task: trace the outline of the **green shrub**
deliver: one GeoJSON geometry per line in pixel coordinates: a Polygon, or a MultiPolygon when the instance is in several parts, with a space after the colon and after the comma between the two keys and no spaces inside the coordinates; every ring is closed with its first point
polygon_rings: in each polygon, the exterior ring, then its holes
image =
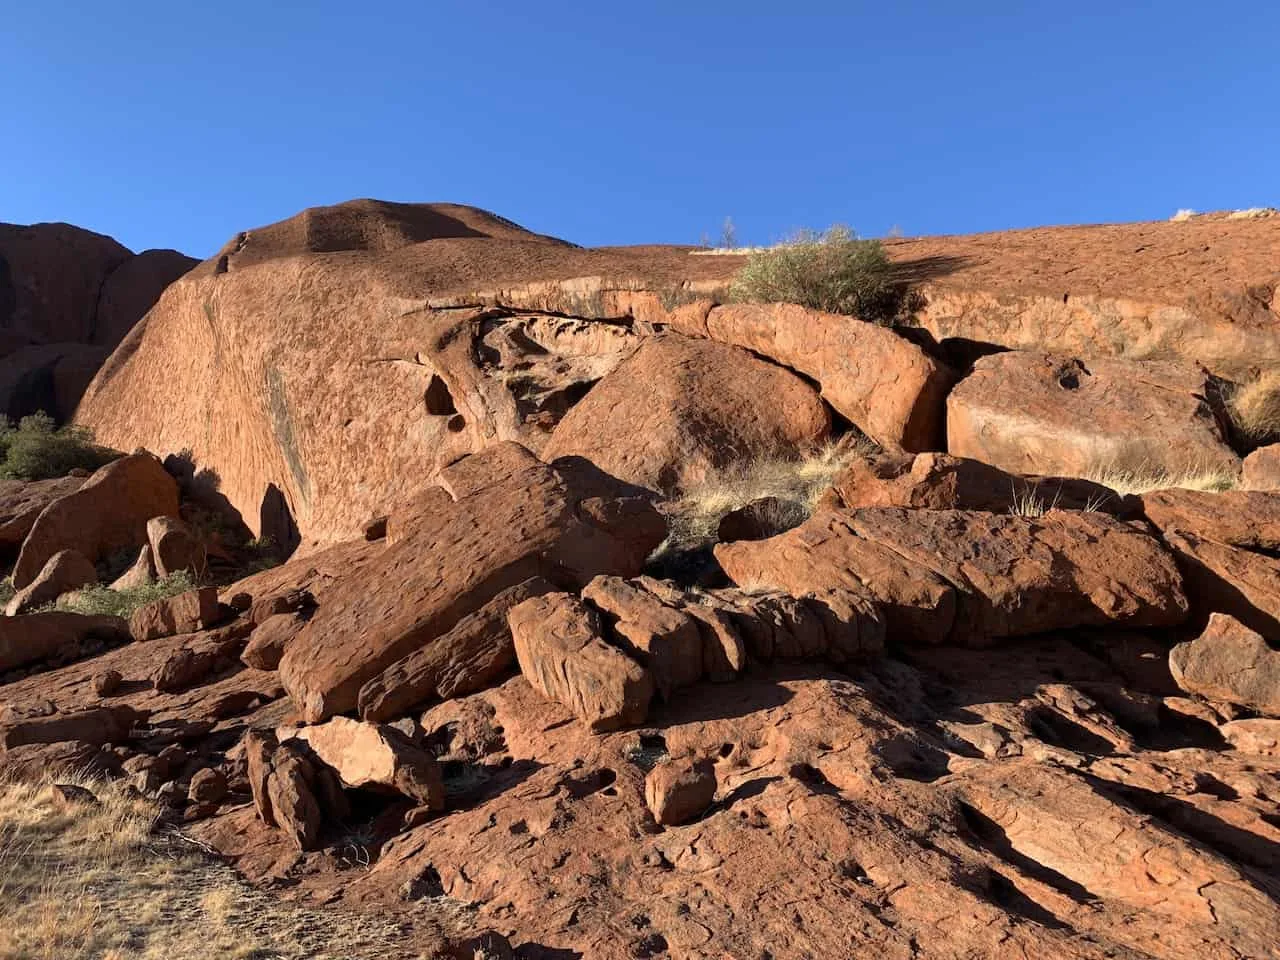
{"type": "Polygon", "coordinates": [[[82,427],[71,425],[58,428],[52,418],[41,412],[23,418],[15,428],[7,419],[0,418],[0,479],[38,480],[64,476],[73,469],[80,468],[93,471],[119,457],[118,452],[96,445],[90,431],[82,427]]]}
{"type": "Polygon", "coordinates": [[[56,601],[55,609],[87,615],[107,615],[127,618],[137,609],[150,603],[195,589],[196,584],[188,571],[180,571],[165,578],[137,587],[117,591],[101,585],[94,585],[78,591],[64,595],[56,601]]]}
{"type": "Polygon", "coordinates": [[[902,285],[894,280],[890,261],[880,241],[859,239],[848,227],[833,226],[824,235],[807,230],[779,246],[753,253],[734,279],[731,291],[733,297],[741,301],[794,303],[831,313],[845,314],[876,322],[889,322],[895,318],[904,293],[902,285]]]}

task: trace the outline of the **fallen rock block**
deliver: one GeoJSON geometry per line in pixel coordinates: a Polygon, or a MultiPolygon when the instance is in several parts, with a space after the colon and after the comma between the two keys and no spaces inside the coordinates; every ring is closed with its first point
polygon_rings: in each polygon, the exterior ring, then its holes
{"type": "Polygon", "coordinates": [[[1280,758],[1280,720],[1264,718],[1252,718],[1232,721],[1222,725],[1219,729],[1224,738],[1238,751],[1261,756],[1280,758]]]}
{"type": "Polygon", "coordinates": [[[1280,493],[1257,492],[1238,490],[1215,492],[1176,489],[1151,492],[1140,496],[1142,512],[1151,523],[1164,534],[1179,532],[1189,533],[1198,538],[1249,550],[1280,551],[1280,493]]]}
{"type": "Polygon", "coordinates": [[[703,676],[704,651],[702,635],[695,620],[678,609],[668,605],[638,585],[618,577],[600,576],[591,581],[582,592],[581,598],[603,612],[621,646],[638,662],[647,667],[662,699],[669,700],[673,691],[698,682],[703,676]]]}
{"type": "Polygon", "coordinates": [[[599,382],[559,422],[541,454],[548,460],[571,455],[585,457],[612,475],[649,488],[669,492],[695,486],[731,464],[758,459],[790,459],[817,448],[830,436],[831,417],[815,389],[799,377],[736,346],[668,334],[646,339],[635,353],[599,382]]]}
{"type": "Polygon", "coordinates": [[[130,632],[135,640],[144,641],[180,634],[193,633],[210,628],[218,623],[222,616],[215,587],[202,587],[181,594],[154,602],[136,610],[129,620],[130,632]]]}
{"type": "Polygon", "coordinates": [[[675,330],[738,346],[769,358],[818,382],[823,399],[872,439],[883,444],[916,452],[941,447],[944,402],[954,375],[917,346],[887,328],[842,315],[829,314],[790,304],[740,304],[717,305],[705,315],[675,311],[671,319],[675,330]]]}
{"type": "Polygon", "coordinates": [[[648,772],[645,781],[645,800],[656,822],[665,826],[686,824],[700,817],[714,801],[717,785],[714,763],[708,759],[685,758],[661,762],[648,772]]]}
{"type": "Polygon", "coordinates": [[[940,453],[923,453],[913,456],[890,454],[855,459],[835,478],[823,501],[828,506],[844,509],[871,507],[900,507],[916,509],[959,509],[1001,513],[1026,512],[1030,509],[1097,510],[1126,517],[1138,507],[1133,497],[1123,497],[1102,484],[1071,477],[1021,476],[977,460],[940,453]]]}
{"type": "Polygon", "coordinates": [[[247,666],[262,670],[276,670],[289,644],[306,623],[305,619],[295,613],[285,612],[268,616],[255,627],[243,652],[240,657],[247,666]]]}
{"type": "Polygon", "coordinates": [[[126,571],[110,584],[110,589],[118,591],[133,589],[152,583],[155,578],[155,574],[150,544],[146,544],[141,548],[135,561],[126,571]]]}
{"type": "Polygon", "coordinates": [[[1134,361],[1094,357],[1087,360],[1037,353],[1011,351],[983,357],[975,363],[972,373],[957,385],[947,400],[947,449],[952,455],[980,460],[1012,473],[1082,477],[1108,471],[1180,475],[1190,471],[1238,475],[1241,462],[1225,442],[1221,404],[1208,400],[1217,394],[1210,375],[1194,365],[1171,361],[1134,361]]]}
{"type": "Polygon", "coordinates": [[[97,582],[97,572],[94,564],[75,550],[62,550],[53,555],[38,574],[27,586],[16,592],[5,608],[5,615],[13,617],[53,603],[63,594],[97,582]]]}
{"type": "Polygon", "coordinates": [[[369,721],[384,721],[403,715],[417,705],[435,698],[445,699],[467,695],[482,689],[516,663],[516,658],[507,616],[512,607],[530,598],[554,592],[554,586],[538,576],[501,592],[478,611],[460,619],[453,628],[392,665],[361,687],[358,704],[361,717],[369,721]]]}
{"type": "Polygon", "coordinates": [[[1280,651],[1272,649],[1264,638],[1228,615],[1214,613],[1204,632],[1194,640],[1179,644],[1171,650],[1169,658],[1170,670],[1175,680],[1184,691],[1212,700],[1225,701],[1273,716],[1280,716],[1280,651]]]}
{"type": "Polygon", "coordinates": [[[53,502],[80,489],[84,482],[82,477],[65,477],[38,481],[0,480],[0,549],[6,552],[17,549],[25,539],[40,513],[53,502]]]}
{"type": "Polygon", "coordinates": [[[146,530],[152,558],[157,575],[162,579],[183,571],[190,573],[195,580],[203,577],[207,569],[207,561],[205,547],[187,525],[180,518],[169,516],[156,516],[147,521],[146,530]]]}
{"type": "Polygon", "coordinates": [[[822,510],[801,527],[770,540],[717,545],[715,555],[734,583],[780,588],[796,598],[837,588],[872,600],[882,609],[890,635],[906,642],[981,645],[995,638],[1027,635],[1062,628],[1096,625],[1169,626],[1186,619],[1188,605],[1176,564],[1160,543],[1140,530],[1104,514],[1057,511],[1035,518],[966,511],[912,510],[870,508],[852,511],[822,510]]]}
{"type": "Polygon", "coordinates": [[[444,809],[445,799],[442,775],[434,756],[415,746],[398,731],[387,726],[336,716],[322,725],[300,728],[292,732],[293,738],[306,744],[315,757],[336,772],[345,787],[385,788],[397,792],[437,811],[444,809]]]}
{"type": "Polygon", "coordinates": [[[121,458],[99,469],[77,490],[49,504],[37,518],[26,538],[13,573],[13,583],[17,590],[27,586],[56,552],[73,548],[94,563],[116,550],[139,547],[147,541],[147,521],[156,516],[176,516],[178,512],[178,490],[176,482],[153,455],[144,452],[121,458]]]}
{"type": "Polygon", "coordinates": [[[77,741],[90,744],[116,742],[125,738],[134,725],[146,717],[146,713],[126,705],[115,705],[108,707],[96,707],[70,713],[55,714],[7,723],[0,727],[0,746],[7,750],[31,744],[77,741]]]}
{"type": "Polygon", "coordinates": [[[1180,530],[1165,534],[1165,541],[1177,557],[1192,608],[1200,618],[1207,618],[1210,613],[1225,613],[1270,640],[1280,640],[1280,561],[1266,555],[1222,544],[1180,530]]]}
{"type": "Polygon", "coordinates": [[[118,691],[123,681],[123,676],[118,670],[108,669],[94,675],[92,683],[95,694],[100,697],[109,697],[118,691]]]}
{"type": "Polygon", "coordinates": [[[312,618],[290,642],[279,664],[281,679],[305,721],[316,722],[357,708],[362,686],[401,659],[453,629],[461,619],[480,610],[497,595],[534,577],[577,590],[597,574],[635,575],[665,534],[665,524],[646,492],[613,479],[585,461],[571,459],[536,465],[454,502],[438,488],[429,507],[397,527],[393,542],[371,554],[358,574],[331,585],[312,618]]]}
{"type": "Polygon", "coordinates": [[[7,671],[61,656],[75,657],[84,644],[93,642],[116,643],[126,641],[129,637],[128,625],[123,619],[111,616],[91,616],[59,611],[51,611],[12,617],[0,617],[0,671],[7,671]]]}
{"type": "Polygon", "coordinates": [[[266,778],[266,796],[273,823],[285,832],[298,850],[305,851],[317,849],[322,821],[322,814],[314,792],[315,771],[311,762],[287,743],[276,748],[271,757],[270,771],[266,778]]]}
{"type": "Polygon", "coordinates": [[[596,733],[644,723],[655,688],[652,673],[604,640],[598,615],[571,594],[557,593],[527,600],[510,610],[509,621],[520,670],[532,686],[549,699],[561,702],[596,733]]]}
{"type": "Polygon", "coordinates": [[[1242,470],[1241,483],[1243,489],[1258,491],[1280,491],[1280,442],[1259,448],[1244,458],[1242,470]]]}

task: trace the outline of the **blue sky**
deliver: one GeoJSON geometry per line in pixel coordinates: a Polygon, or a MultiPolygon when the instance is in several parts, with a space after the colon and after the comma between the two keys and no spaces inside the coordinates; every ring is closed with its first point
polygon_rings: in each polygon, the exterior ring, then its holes
{"type": "Polygon", "coordinates": [[[472,203],[581,244],[697,241],[732,216],[741,242],[770,242],[799,227],[846,222],[863,234],[968,232],[1040,224],[1165,218],[1182,206],[1201,210],[1280,204],[1280,5],[1261,2],[772,2],[432,2],[222,0],[214,5],[132,0],[117,4],[11,0],[0,36],[0,221],[66,220],[111,234],[131,247],[170,246],[207,257],[235,232],[285,217],[304,207],[358,197],[472,203]]]}

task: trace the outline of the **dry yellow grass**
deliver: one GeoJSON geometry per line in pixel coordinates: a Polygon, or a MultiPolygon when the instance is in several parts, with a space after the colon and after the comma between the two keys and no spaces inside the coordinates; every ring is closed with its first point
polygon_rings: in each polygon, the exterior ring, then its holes
{"type": "Polygon", "coordinates": [[[773,497],[787,504],[787,517],[778,517],[781,525],[795,525],[811,513],[820,497],[839,473],[855,458],[869,455],[875,449],[868,441],[832,444],[805,458],[762,460],[738,464],[714,474],[670,503],[667,509],[672,534],[663,549],[692,547],[714,541],[720,519],[728,513],[761,498],[773,497]]]}
{"type": "Polygon", "coordinates": [[[98,805],[60,805],[50,783],[0,783],[0,959],[9,960],[299,960],[303,958],[411,958],[419,955],[404,949],[403,927],[392,919],[329,910],[314,912],[278,899],[241,882],[230,868],[207,858],[198,848],[153,830],[156,810],[144,799],[128,796],[121,785],[61,776],[58,782],[86,786],[100,799],[98,805]]]}
{"type": "Polygon", "coordinates": [[[1238,387],[1230,398],[1229,411],[1237,430],[1251,441],[1264,442],[1280,436],[1280,367],[1264,371],[1252,380],[1238,387]]]}
{"type": "Polygon", "coordinates": [[[1105,467],[1086,472],[1083,478],[1107,486],[1120,495],[1138,495],[1158,490],[1177,489],[1217,492],[1233,489],[1239,483],[1239,475],[1218,469],[1190,469],[1175,473],[1163,470],[1130,470],[1105,467]]]}

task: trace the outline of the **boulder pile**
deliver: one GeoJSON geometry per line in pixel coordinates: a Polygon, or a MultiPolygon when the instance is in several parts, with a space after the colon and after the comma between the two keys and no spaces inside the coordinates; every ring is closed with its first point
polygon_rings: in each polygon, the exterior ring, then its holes
{"type": "MultiPolygon", "coordinates": [[[[14,588],[0,623],[0,774],[24,777],[72,767],[124,778],[253,881],[286,883],[314,902],[393,914],[409,928],[428,914],[492,926],[530,957],[780,956],[1280,957],[1280,490],[1268,479],[1273,445],[1252,449],[1229,419],[1244,347],[1272,341],[1260,313],[1177,274],[1178,304],[1158,302],[1150,276],[1135,274],[1136,292],[1011,292],[979,263],[948,268],[988,289],[927,277],[913,327],[894,328],[790,305],[728,302],[723,289],[740,258],[697,256],[684,248],[584,251],[472,208],[356,201],[245,233],[170,287],[98,374],[79,411],[104,442],[134,451],[87,476],[0,484],[0,539],[14,588]],[[112,613],[70,612],[105,596],[112,613]]],[[[932,240],[888,245],[904,272],[917,260],[953,256],[932,240]]],[[[1246,220],[1240,234],[1280,251],[1280,228],[1246,220]]],[[[1062,279],[1089,268],[1059,233],[1063,264],[1062,279]]],[[[1010,250],[1002,240],[960,237],[957,249],[1010,250]]],[[[1258,265],[1243,254],[1222,269],[1236,281],[1258,265]]]]}

